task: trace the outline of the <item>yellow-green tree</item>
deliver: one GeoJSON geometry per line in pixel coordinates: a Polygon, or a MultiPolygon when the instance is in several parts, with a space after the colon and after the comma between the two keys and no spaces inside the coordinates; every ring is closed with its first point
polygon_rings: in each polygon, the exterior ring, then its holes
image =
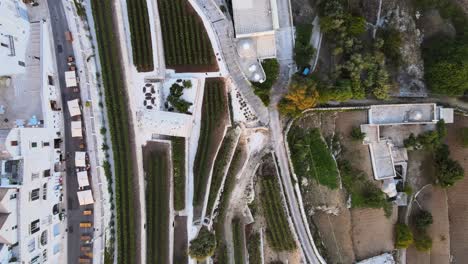
{"type": "Polygon", "coordinates": [[[289,87],[289,91],[280,102],[278,106],[280,113],[286,115],[293,116],[297,116],[303,111],[307,109],[315,107],[317,105],[319,98],[319,94],[316,88],[317,83],[313,80],[299,77],[293,80],[289,87]]]}

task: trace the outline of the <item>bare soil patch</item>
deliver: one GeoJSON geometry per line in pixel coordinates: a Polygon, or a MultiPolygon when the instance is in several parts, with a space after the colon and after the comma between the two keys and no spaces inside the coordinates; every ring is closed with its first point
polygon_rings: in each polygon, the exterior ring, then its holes
{"type": "Polygon", "coordinates": [[[352,231],[354,246],[356,257],[359,260],[365,259],[382,253],[392,251],[394,248],[394,228],[397,218],[396,208],[395,207],[391,218],[387,218],[382,209],[372,209],[369,208],[365,209],[351,209],[352,225],[352,231]]]}
{"type": "Polygon", "coordinates": [[[449,223],[448,216],[448,211],[447,196],[445,190],[438,187],[432,187],[425,189],[418,195],[417,199],[421,208],[416,205],[413,206],[412,215],[416,216],[421,209],[431,212],[433,219],[433,223],[427,230],[428,235],[432,238],[433,242],[432,248],[430,252],[418,252],[414,246],[411,246],[408,250],[407,259],[408,263],[449,263],[450,253],[449,223]]]}
{"type": "MultiPolygon", "coordinates": [[[[466,174],[464,179],[458,182],[453,186],[447,190],[448,200],[448,210],[450,225],[450,248],[454,263],[464,263],[468,258],[468,202],[468,178],[466,174]]],[[[468,118],[457,114],[455,117],[454,124],[448,124],[448,131],[447,142],[450,148],[452,158],[460,162],[465,171],[468,171],[468,149],[462,147],[458,133],[462,127],[468,127],[468,118]]]]}

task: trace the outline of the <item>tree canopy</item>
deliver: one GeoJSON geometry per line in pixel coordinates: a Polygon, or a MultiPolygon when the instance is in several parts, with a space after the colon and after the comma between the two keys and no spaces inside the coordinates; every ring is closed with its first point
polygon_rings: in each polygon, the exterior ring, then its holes
{"type": "Polygon", "coordinates": [[[297,116],[303,111],[307,109],[312,108],[317,105],[319,98],[319,94],[317,90],[317,82],[312,79],[296,76],[292,81],[289,87],[289,91],[281,101],[278,105],[280,112],[285,115],[293,116],[297,116]]]}
{"type": "Polygon", "coordinates": [[[190,242],[189,251],[189,256],[197,260],[198,261],[202,261],[214,254],[216,247],[216,238],[214,234],[210,232],[207,228],[202,228],[199,233],[197,237],[190,242]]]}

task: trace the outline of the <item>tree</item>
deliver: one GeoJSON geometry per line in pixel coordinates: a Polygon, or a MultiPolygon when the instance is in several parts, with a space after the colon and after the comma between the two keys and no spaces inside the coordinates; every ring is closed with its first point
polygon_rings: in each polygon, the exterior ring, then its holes
{"type": "Polygon", "coordinates": [[[448,146],[445,144],[440,145],[435,152],[435,164],[437,180],[438,184],[444,188],[452,186],[456,182],[464,178],[464,171],[462,167],[459,162],[454,160],[450,158],[450,152],[448,146]]]}
{"type": "Polygon", "coordinates": [[[406,224],[402,224],[398,223],[396,226],[396,248],[402,249],[403,248],[408,248],[413,242],[413,235],[410,229],[406,224]]]}
{"type": "Polygon", "coordinates": [[[351,131],[351,138],[357,141],[361,141],[364,140],[364,139],[366,135],[364,132],[363,133],[359,127],[353,127],[351,131]]]}
{"type": "Polygon", "coordinates": [[[422,231],[427,229],[433,222],[433,218],[431,213],[427,211],[423,210],[418,214],[416,215],[415,224],[416,228],[422,231]]]}
{"type": "Polygon", "coordinates": [[[216,247],[216,238],[214,234],[210,232],[207,228],[202,228],[199,233],[197,237],[190,242],[189,251],[189,256],[197,260],[198,261],[202,261],[214,254],[216,247]]]}
{"type": "Polygon", "coordinates": [[[365,32],[366,32],[366,21],[364,17],[360,16],[356,16],[348,15],[346,18],[346,27],[347,27],[346,31],[349,35],[354,36],[354,37],[359,36],[365,32]]]}
{"type": "Polygon", "coordinates": [[[454,40],[445,36],[430,40],[423,48],[425,75],[426,82],[433,93],[438,94],[452,96],[458,96],[463,95],[466,90],[468,90],[468,43],[462,39],[454,40]]]}
{"type": "Polygon", "coordinates": [[[296,116],[300,114],[304,110],[312,108],[318,103],[319,95],[317,89],[316,90],[317,83],[313,80],[309,78],[297,77],[294,78],[289,87],[289,92],[285,96],[280,102],[278,106],[281,113],[285,115],[296,116]]]}
{"type": "Polygon", "coordinates": [[[415,237],[414,243],[417,250],[420,251],[426,252],[432,249],[432,240],[430,236],[426,233],[425,232],[415,237]]]}
{"type": "Polygon", "coordinates": [[[402,36],[401,32],[394,28],[388,28],[384,30],[383,30],[381,34],[381,37],[384,41],[382,48],[382,50],[385,55],[385,56],[393,65],[398,66],[400,65],[402,60],[401,53],[400,49],[402,45],[402,36]]]}
{"type": "Polygon", "coordinates": [[[189,80],[185,80],[181,83],[183,83],[183,87],[186,88],[192,88],[192,82],[189,80]]]}

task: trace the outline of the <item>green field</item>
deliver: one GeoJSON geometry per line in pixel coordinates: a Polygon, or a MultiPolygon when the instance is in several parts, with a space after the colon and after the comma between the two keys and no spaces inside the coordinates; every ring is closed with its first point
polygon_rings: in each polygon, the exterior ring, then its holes
{"type": "Polygon", "coordinates": [[[273,176],[264,176],[260,177],[259,181],[261,185],[261,193],[259,196],[264,214],[267,223],[266,234],[267,240],[272,249],[276,251],[292,250],[296,248],[296,245],[288,223],[287,216],[282,202],[280,186],[276,177],[272,175],[273,176]]]}
{"type": "Polygon", "coordinates": [[[146,72],[153,71],[154,67],[150,25],[149,22],[149,18],[147,4],[145,0],[127,0],[127,4],[128,16],[130,27],[131,35],[132,51],[134,64],[139,72],[146,72]]]}
{"type": "Polygon", "coordinates": [[[235,264],[244,264],[244,250],[245,246],[244,237],[244,229],[242,223],[239,218],[234,218],[232,221],[232,232],[233,240],[234,252],[234,256],[235,264]]]}
{"type": "Polygon", "coordinates": [[[185,143],[185,138],[173,137],[172,140],[172,157],[173,167],[174,189],[174,210],[178,211],[179,210],[183,210],[185,207],[185,187],[186,177],[185,158],[186,160],[185,153],[186,148],[185,143]]]}
{"type": "Polygon", "coordinates": [[[310,179],[315,179],[321,184],[333,189],[338,188],[338,172],[337,165],[328,147],[322,138],[320,132],[317,128],[307,131],[305,131],[295,126],[293,126],[288,134],[288,141],[291,153],[291,157],[296,175],[310,179]]]}
{"type": "Polygon", "coordinates": [[[163,37],[164,52],[166,64],[169,68],[177,66],[210,66],[217,65],[208,35],[201,20],[188,1],[184,0],[159,0],[158,4],[163,37]]]}
{"type": "Polygon", "coordinates": [[[134,191],[132,179],[134,175],[132,159],[132,150],[131,146],[129,124],[130,122],[127,110],[124,81],[121,69],[117,35],[115,34],[116,30],[113,26],[113,20],[112,11],[114,2],[109,0],[103,0],[101,1],[91,1],[96,32],[103,80],[109,127],[111,137],[114,163],[115,193],[116,201],[117,223],[117,263],[122,264],[132,264],[137,262],[136,234],[139,232],[135,223],[138,219],[138,208],[133,196],[134,191]]]}
{"type": "Polygon", "coordinates": [[[146,182],[147,184],[145,193],[146,199],[146,215],[147,251],[147,263],[169,263],[169,257],[169,195],[170,191],[169,178],[169,154],[167,150],[163,151],[152,151],[145,161],[146,182]]]}
{"type": "Polygon", "coordinates": [[[200,136],[194,165],[194,194],[193,205],[202,205],[207,187],[207,183],[211,167],[214,161],[217,149],[222,139],[222,134],[224,130],[224,124],[227,117],[227,100],[224,82],[219,79],[206,79],[205,86],[205,90],[203,98],[201,124],[200,136]]]}
{"type": "Polygon", "coordinates": [[[208,199],[207,210],[207,214],[210,214],[212,210],[219,191],[222,186],[222,182],[227,169],[228,163],[234,153],[235,144],[236,136],[235,129],[229,129],[226,134],[224,138],[221,146],[218,153],[214,164],[213,171],[211,179],[210,189],[208,199]]]}

